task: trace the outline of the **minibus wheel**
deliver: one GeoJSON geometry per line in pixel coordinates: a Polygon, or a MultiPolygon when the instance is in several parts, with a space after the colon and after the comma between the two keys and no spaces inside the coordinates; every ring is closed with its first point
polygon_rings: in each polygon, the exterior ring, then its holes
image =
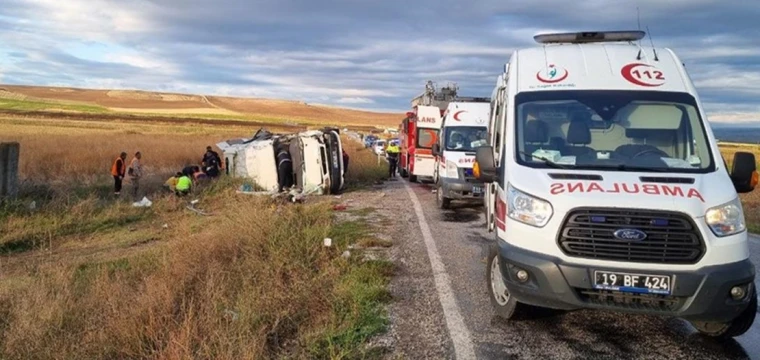
{"type": "Polygon", "coordinates": [[[756,316],[757,310],[757,293],[754,286],[750,286],[753,290],[749,293],[750,299],[749,305],[736,318],[731,321],[726,323],[708,322],[692,322],[692,325],[702,334],[720,341],[724,341],[741,335],[747,332],[752,326],[756,316]]]}
{"type": "Polygon", "coordinates": [[[489,297],[490,302],[498,317],[507,320],[526,317],[530,311],[531,306],[526,304],[520,303],[513,297],[510,294],[504,283],[499,266],[500,259],[498,255],[498,246],[492,243],[489,247],[488,263],[486,273],[489,297]]]}
{"type": "Polygon", "coordinates": [[[443,190],[440,181],[436,184],[436,202],[439,208],[442,209],[449,209],[450,205],[451,199],[444,197],[443,190]]]}

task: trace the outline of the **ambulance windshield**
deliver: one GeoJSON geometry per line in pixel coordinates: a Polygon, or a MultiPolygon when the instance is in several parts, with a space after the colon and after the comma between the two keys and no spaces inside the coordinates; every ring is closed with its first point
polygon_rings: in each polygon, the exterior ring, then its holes
{"type": "Polygon", "coordinates": [[[478,147],[487,145],[486,139],[487,131],[487,127],[463,127],[456,126],[458,127],[449,127],[445,129],[445,150],[452,151],[467,151],[472,152],[478,147]]]}
{"type": "Polygon", "coordinates": [[[708,172],[714,169],[713,158],[702,121],[694,97],[685,93],[663,92],[654,91],[572,90],[568,91],[544,91],[521,93],[516,96],[516,139],[519,163],[531,167],[553,166],[570,168],[627,171],[679,172],[708,172]]]}

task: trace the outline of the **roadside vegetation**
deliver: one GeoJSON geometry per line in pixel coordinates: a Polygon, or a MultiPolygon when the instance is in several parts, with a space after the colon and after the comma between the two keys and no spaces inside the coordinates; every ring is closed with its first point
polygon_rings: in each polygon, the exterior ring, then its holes
{"type": "MultiPolygon", "coordinates": [[[[743,206],[748,228],[752,233],[760,233],[760,186],[753,191],[753,192],[745,194],[740,194],[743,206]]],[[[721,143],[720,146],[722,154],[728,166],[731,167],[733,160],[733,155],[738,151],[744,151],[753,153],[755,156],[757,161],[760,161],[760,145],[748,144],[721,143]]],[[[758,165],[758,169],[760,170],[760,165],[758,165]]]]}
{"type": "MultiPolygon", "coordinates": [[[[209,358],[218,359],[300,358],[354,358],[374,355],[366,340],[386,329],[385,305],[390,298],[386,286],[393,269],[388,261],[363,259],[360,251],[348,258],[340,256],[349,245],[368,241],[372,228],[363,220],[339,221],[333,209],[334,197],[309,197],[304,205],[235,193],[241,181],[223,177],[192,195],[206,216],[187,209],[188,201],[160,192],[164,178],[189,162],[198,162],[206,146],[228,137],[249,135],[250,129],[233,131],[145,125],[104,124],[100,129],[66,121],[59,126],[30,123],[26,125],[6,123],[0,141],[21,141],[22,196],[18,200],[0,205],[0,358],[9,359],[53,358],[96,359],[125,359],[209,358]],[[141,151],[154,183],[146,189],[153,204],[147,208],[133,207],[128,196],[130,185],[126,180],[121,200],[111,198],[110,162],[121,151],[141,151]],[[322,245],[325,237],[333,238],[331,248],[322,245]]],[[[388,170],[362,145],[346,139],[344,143],[350,156],[348,178],[351,188],[380,181],[388,170]]]]}

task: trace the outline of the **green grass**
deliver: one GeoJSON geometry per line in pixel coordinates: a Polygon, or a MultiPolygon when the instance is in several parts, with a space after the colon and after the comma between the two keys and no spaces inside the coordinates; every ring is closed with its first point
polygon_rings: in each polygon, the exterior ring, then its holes
{"type": "Polygon", "coordinates": [[[74,104],[55,102],[23,100],[7,99],[0,99],[0,109],[26,111],[52,111],[56,110],[71,111],[89,113],[102,113],[109,112],[109,110],[103,107],[94,105],[74,104]]]}

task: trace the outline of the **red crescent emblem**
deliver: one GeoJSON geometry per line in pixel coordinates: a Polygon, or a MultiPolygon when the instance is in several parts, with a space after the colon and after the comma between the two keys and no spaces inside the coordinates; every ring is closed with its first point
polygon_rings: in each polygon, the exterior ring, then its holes
{"type": "Polygon", "coordinates": [[[459,121],[461,121],[461,119],[459,119],[459,115],[462,113],[467,112],[464,110],[463,110],[456,112],[453,116],[454,120],[459,121]]]}

